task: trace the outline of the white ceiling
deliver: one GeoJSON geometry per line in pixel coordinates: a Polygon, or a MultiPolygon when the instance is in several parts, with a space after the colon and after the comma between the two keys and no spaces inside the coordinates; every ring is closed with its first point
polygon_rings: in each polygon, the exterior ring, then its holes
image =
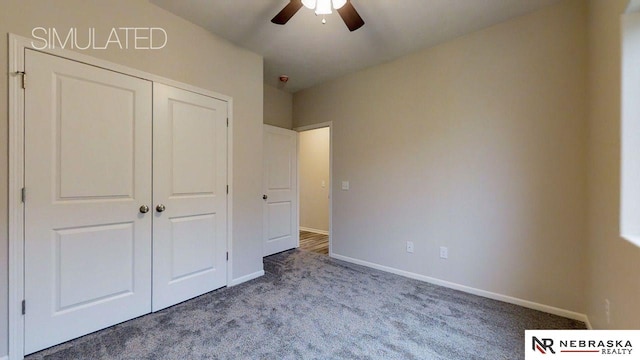
{"type": "Polygon", "coordinates": [[[291,76],[284,89],[290,92],[295,92],[333,78],[394,59],[406,54],[435,45],[557,2],[559,0],[351,0],[354,6],[365,21],[365,26],[354,32],[349,32],[336,11],[327,17],[325,26],[312,10],[303,7],[285,26],[273,24],[269,21],[290,1],[286,0],[151,0],[151,2],[208,30],[217,35],[263,56],[265,83],[280,87],[278,78],[282,73],[291,76]]]}

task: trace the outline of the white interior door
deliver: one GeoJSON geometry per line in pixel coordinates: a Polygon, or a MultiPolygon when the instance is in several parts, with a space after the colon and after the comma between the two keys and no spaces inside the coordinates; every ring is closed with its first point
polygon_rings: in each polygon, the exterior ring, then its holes
{"type": "Polygon", "coordinates": [[[160,84],[154,83],[154,125],[153,196],[154,200],[153,249],[153,312],[226,285],[227,189],[227,103],[221,100],[160,84]]]}
{"type": "Polygon", "coordinates": [[[268,125],[264,125],[263,131],[264,143],[264,193],[263,248],[265,256],[294,248],[299,246],[297,186],[297,132],[268,125]]]}
{"type": "Polygon", "coordinates": [[[138,209],[144,205],[151,206],[151,166],[152,82],[26,49],[25,65],[29,80],[25,95],[25,297],[26,301],[25,328],[25,354],[30,353],[132,318],[149,312],[151,308],[151,213],[143,214],[138,209]]]}

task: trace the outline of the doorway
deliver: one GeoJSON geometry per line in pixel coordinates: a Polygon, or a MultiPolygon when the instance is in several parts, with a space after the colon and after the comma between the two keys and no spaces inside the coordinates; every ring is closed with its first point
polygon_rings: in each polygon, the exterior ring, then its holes
{"type": "Polygon", "coordinates": [[[299,132],[298,162],[299,166],[299,206],[300,238],[300,249],[325,255],[330,255],[331,203],[331,129],[330,122],[309,127],[295,129],[299,132]]]}

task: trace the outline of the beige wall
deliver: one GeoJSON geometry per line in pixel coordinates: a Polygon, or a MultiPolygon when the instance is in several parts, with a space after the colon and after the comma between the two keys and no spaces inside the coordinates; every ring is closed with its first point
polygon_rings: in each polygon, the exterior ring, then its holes
{"type": "Polygon", "coordinates": [[[588,271],[589,281],[586,294],[587,304],[587,313],[594,328],[603,329],[640,329],[640,308],[637,303],[640,298],[640,248],[619,237],[620,203],[620,85],[621,72],[620,61],[620,18],[629,0],[590,0],[589,5],[588,30],[589,36],[589,129],[589,206],[588,271]],[[604,300],[609,298],[611,309],[611,322],[607,323],[604,308],[604,300]]]}
{"type": "MultiPolygon", "coordinates": [[[[26,0],[3,0],[0,15],[0,68],[4,73],[8,67],[7,44],[7,32],[29,37],[33,27],[53,27],[66,32],[71,26],[81,29],[95,28],[98,34],[107,32],[114,27],[136,26],[141,27],[163,27],[168,34],[168,43],[165,49],[156,51],[142,50],[106,50],[84,51],[89,55],[232,96],[234,100],[233,179],[234,200],[233,207],[233,274],[235,278],[262,270],[262,211],[261,188],[262,169],[263,65],[261,57],[231,44],[186,21],[142,0],[88,1],[84,0],[48,1],[26,0]]],[[[0,179],[0,308],[0,355],[7,352],[7,192],[7,96],[7,75],[0,78],[0,167],[2,175],[0,179]]]]}
{"type": "Polygon", "coordinates": [[[300,195],[300,226],[306,228],[324,231],[329,231],[329,189],[330,129],[327,127],[318,129],[306,131],[299,133],[299,159],[298,157],[300,179],[299,183],[300,187],[299,191],[300,195]]]}
{"type": "Polygon", "coordinates": [[[333,253],[464,285],[577,312],[585,313],[586,232],[587,80],[586,1],[568,0],[558,4],[417,53],[294,94],[294,127],[333,120],[333,253]],[[438,259],[440,245],[449,247],[449,260],[438,259]],[[408,254],[405,247],[408,240],[415,242],[415,253],[408,254]],[[340,191],[341,180],[350,180],[350,191],[340,191]]]}
{"type": "Polygon", "coordinates": [[[292,104],[293,98],[292,94],[276,88],[267,84],[264,84],[264,124],[275,126],[288,129],[292,129],[292,104]]]}

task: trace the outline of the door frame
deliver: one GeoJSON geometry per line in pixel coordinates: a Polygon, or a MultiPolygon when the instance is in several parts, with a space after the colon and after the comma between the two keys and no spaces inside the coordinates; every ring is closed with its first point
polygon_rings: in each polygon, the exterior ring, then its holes
{"type": "MultiPolygon", "coordinates": [[[[9,122],[8,141],[9,145],[8,194],[8,247],[8,279],[9,283],[8,294],[8,359],[24,359],[24,317],[21,312],[24,295],[24,209],[22,201],[22,189],[24,185],[24,132],[25,98],[22,86],[22,74],[25,65],[25,54],[27,49],[40,52],[150,81],[167,85],[222,100],[227,102],[229,123],[227,130],[227,180],[229,187],[227,198],[227,251],[230,255],[226,264],[227,270],[226,285],[233,284],[232,264],[233,258],[232,253],[233,165],[233,98],[229,96],[183,83],[83,54],[63,49],[49,49],[44,42],[8,33],[9,43],[8,81],[9,91],[9,122]]],[[[28,73],[26,77],[28,87],[28,73]]]]}
{"type": "Polygon", "coordinates": [[[323,128],[329,128],[329,203],[329,227],[328,231],[329,247],[329,257],[334,257],[332,242],[332,217],[333,187],[333,122],[331,121],[293,128],[294,131],[298,132],[297,150],[298,156],[298,166],[297,168],[298,172],[297,179],[298,183],[297,187],[298,217],[298,232],[300,231],[299,227],[300,221],[300,149],[299,133],[305,131],[313,130],[323,128]]]}

